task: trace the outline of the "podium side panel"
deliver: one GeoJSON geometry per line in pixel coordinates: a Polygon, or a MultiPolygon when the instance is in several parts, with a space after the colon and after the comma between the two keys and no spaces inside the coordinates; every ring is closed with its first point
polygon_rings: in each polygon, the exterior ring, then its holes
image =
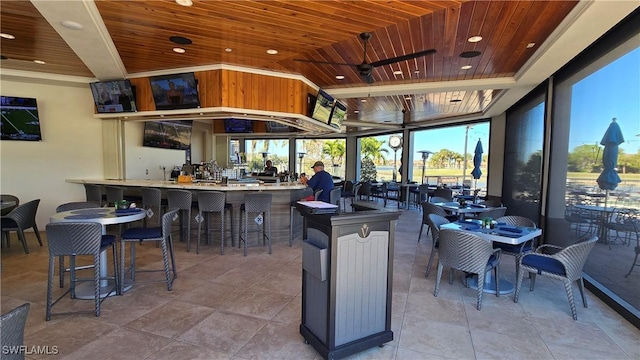
{"type": "MultiPolygon", "coordinates": [[[[327,344],[328,324],[328,290],[329,282],[316,277],[312,272],[303,269],[303,279],[304,283],[303,290],[304,312],[303,317],[304,321],[303,325],[307,327],[323,344],[327,344]]],[[[309,228],[307,235],[308,246],[313,246],[319,248],[327,248],[329,243],[329,237],[325,234],[317,229],[309,228]]]]}

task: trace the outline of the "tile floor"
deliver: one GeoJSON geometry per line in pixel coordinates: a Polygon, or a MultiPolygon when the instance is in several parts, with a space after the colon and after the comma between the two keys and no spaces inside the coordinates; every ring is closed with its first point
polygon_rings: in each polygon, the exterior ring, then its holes
{"type": "MultiPolygon", "coordinates": [[[[75,359],[321,359],[299,334],[301,306],[301,247],[299,238],[290,249],[285,238],[275,243],[272,255],[268,255],[265,248],[253,247],[246,258],[239,249],[228,247],[224,256],[219,255],[219,245],[203,246],[199,255],[186,252],[184,243],[176,243],[178,276],[170,293],[162,283],[137,286],[120,297],[109,298],[103,302],[101,316],[97,318],[91,315],[54,316],[50,322],[44,321],[48,254],[46,245],[40,249],[33,234],[29,234],[30,254],[25,255],[14,234],[12,247],[2,249],[1,310],[6,311],[25,302],[32,304],[25,332],[25,345],[57,347],[58,356],[30,354],[27,359],[61,358],[75,359]]],[[[464,288],[458,276],[452,286],[444,278],[439,296],[433,297],[435,271],[426,279],[424,273],[430,250],[430,239],[424,235],[420,243],[416,242],[422,214],[416,210],[403,210],[397,228],[395,248],[392,327],[395,339],[382,348],[377,347],[350,357],[358,359],[640,359],[640,332],[588,292],[589,309],[578,305],[578,322],[572,319],[562,284],[542,277],[537,280],[535,292],[529,292],[527,278],[518,304],[514,304],[512,295],[497,297],[485,293],[481,312],[475,309],[475,290],[464,288]]],[[[160,250],[151,244],[144,244],[138,252],[139,263],[149,267],[161,265],[160,250]]],[[[94,302],[64,298],[54,310],[92,309],[94,302]]],[[[513,257],[504,256],[502,264],[503,279],[515,279],[513,257]]]]}

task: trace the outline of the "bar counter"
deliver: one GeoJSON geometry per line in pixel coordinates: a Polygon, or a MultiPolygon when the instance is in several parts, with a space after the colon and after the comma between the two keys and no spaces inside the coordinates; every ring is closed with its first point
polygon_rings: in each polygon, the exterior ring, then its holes
{"type": "MultiPolygon", "coordinates": [[[[224,185],[207,182],[195,183],[179,183],[172,181],[150,180],[119,180],[97,179],[67,179],[65,182],[79,184],[93,184],[107,186],[123,186],[127,195],[141,195],[140,189],[144,187],[160,188],[163,192],[164,199],[166,190],[173,189],[182,189],[192,191],[194,195],[193,200],[197,204],[197,191],[218,191],[226,193],[226,202],[233,205],[234,227],[234,234],[236,245],[239,237],[240,213],[240,206],[244,201],[244,194],[248,191],[257,191],[273,193],[271,212],[271,236],[273,242],[288,241],[289,237],[291,203],[301,198],[300,194],[307,186],[297,183],[268,184],[264,183],[231,183],[224,185]]],[[[197,224],[194,219],[197,212],[197,206],[192,211],[191,223],[192,227],[192,245],[197,241],[197,224]]],[[[302,224],[302,219],[298,212],[295,212],[293,234],[301,234],[302,224]]],[[[249,254],[263,251],[262,246],[254,249],[249,249],[249,254]]],[[[255,245],[257,241],[257,235],[252,235],[250,245],[255,245]]]]}

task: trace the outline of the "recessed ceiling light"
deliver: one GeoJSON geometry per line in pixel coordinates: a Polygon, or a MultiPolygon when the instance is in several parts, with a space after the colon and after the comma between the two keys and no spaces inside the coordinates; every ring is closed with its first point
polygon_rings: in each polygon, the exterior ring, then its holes
{"type": "Polygon", "coordinates": [[[185,53],[186,51],[186,50],[182,48],[176,47],[177,48],[173,48],[173,51],[177,53],[185,53]]]}
{"type": "Polygon", "coordinates": [[[233,51],[231,48],[225,48],[225,52],[229,53],[233,51]]]}
{"type": "Polygon", "coordinates": [[[267,52],[267,54],[273,55],[278,54],[278,51],[274,49],[269,49],[265,52],[267,52]]]}
{"type": "Polygon", "coordinates": [[[460,54],[460,57],[465,58],[471,58],[476,57],[482,54],[478,51],[467,51],[460,54]]]}
{"type": "Polygon", "coordinates": [[[15,36],[7,33],[0,33],[0,37],[7,39],[15,39],[15,36]]]}
{"type": "Polygon", "coordinates": [[[83,25],[77,22],[69,20],[65,20],[60,22],[60,24],[64,27],[73,30],[79,30],[83,29],[83,25]]]}
{"type": "Polygon", "coordinates": [[[463,70],[467,70],[472,68],[472,66],[470,65],[465,65],[460,68],[463,70]]]}
{"type": "Polygon", "coordinates": [[[335,78],[339,80],[342,80],[346,77],[343,75],[336,75],[335,78]]]}
{"type": "Polygon", "coordinates": [[[354,113],[359,113],[359,110],[354,110],[354,113]]]}
{"type": "Polygon", "coordinates": [[[396,70],[398,71],[394,71],[393,74],[396,75],[401,75],[404,73],[400,70],[396,70]]]}
{"type": "Polygon", "coordinates": [[[468,42],[472,43],[476,43],[482,40],[483,38],[480,36],[473,36],[468,39],[468,42]]]}
{"type": "Polygon", "coordinates": [[[38,64],[46,64],[46,62],[41,60],[34,60],[32,61],[38,64]]]}
{"type": "Polygon", "coordinates": [[[407,96],[406,95],[405,100],[410,100],[413,98],[411,96],[407,96]]]}
{"type": "Polygon", "coordinates": [[[533,42],[527,44],[526,48],[531,48],[535,46],[536,44],[533,42]]]}
{"type": "Polygon", "coordinates": [[[175,1],[178,5],[185,6],[191,6],[193,5],[193,1],[191,0],[175,0],[175,1]]]}
{"type": "Polygon", "coordinates": [[[415,71],[414,69],[414,74],[419,74],[420,72],[420,70],[416,69],[415,71]]]}
{"type": "Polygon", "coordinates": [[[359,101],[363,103],[367,102],[367,99],[362,99],[359,101]]]}
{"type": "Polygon", "coordinates": [[[172,36],[168,39],[172,42],[176,44],[183,45],[187,45],[192,44],[192,40],[188,38],[181,36],[172,36]]]}

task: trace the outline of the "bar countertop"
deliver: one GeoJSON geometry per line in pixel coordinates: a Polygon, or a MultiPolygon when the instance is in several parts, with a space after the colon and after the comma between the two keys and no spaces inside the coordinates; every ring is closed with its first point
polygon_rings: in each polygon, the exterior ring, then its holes
{"type": "Polygon", "coordinates": [[[298,183],[253,183],[231,182],[225,185],[211,182],[181,183],[173,181],[151,180],[120,180],[98,179],[66,179],[67,183],[104,185],[139,187],[147,187],[173,189],[204,190],[231,191],[245,191],[268,190],[272,191],[285,190],[294,190],[306,188],[306,185],[298,183]]]}

